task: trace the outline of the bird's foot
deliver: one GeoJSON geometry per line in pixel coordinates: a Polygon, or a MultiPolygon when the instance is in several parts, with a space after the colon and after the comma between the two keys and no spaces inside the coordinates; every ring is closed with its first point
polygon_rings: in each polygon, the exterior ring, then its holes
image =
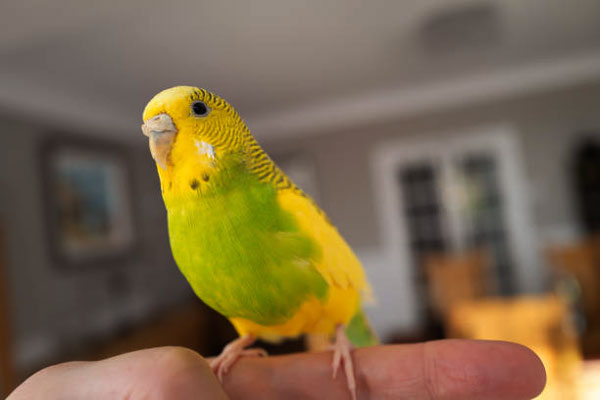
{"type": "Polygon", "coordinates": [[[228,372],[231,367],[240,357],[249,356],[253,357],[260,356],[267,356],[267,352],[263,349],[259,348],[245,349],[249,346],[253,344],[256,339],[253,335],[245,335],[229,343],[223,350],[220,355],[210,361],[210,366],[217,377],[222,382],[224,377],[228,372]]]}
{"type": "Polygon", "coordinates": [[[351,394],[353,400],[357,400],[356,393],[356,384],[351,353],[353,347],[346,335],[344,326],[340,325],[336,329],[336,334],[335,341],[332,347],[334,352],[332,365],[333,371],[333,378],[336,378],[339,367],[343,364],[348,388],[351,394]]]}

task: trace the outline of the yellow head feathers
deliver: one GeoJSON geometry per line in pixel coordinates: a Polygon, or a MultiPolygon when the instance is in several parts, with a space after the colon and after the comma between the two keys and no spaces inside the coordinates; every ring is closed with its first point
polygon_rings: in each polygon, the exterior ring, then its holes
{"type": "Polygon", "coordinates": [[[225,100],[204,89],[187,86],[178,86],[159,92],[147,105],[143,113],[142,131],[149,139],[150,151],[158,167],[158,171],[165,196],[190,192],[189,187],[199,188],[197,183],[206,178],[206,186],[211,186],[213,182],[208,183],[208,179],[227,165],[234,163],[251,164],[250,158],[257,155],[252,150],[258,145],[237,113],[225,100]]]}
{"type": "Polygon", "coordinates": [[[143,113],[144,122],[142,129],[145,135],[149,137],[152,156],[160,167],[165,171],[175,166],[177,162],[191,161],[194,151],[206,155],[210,158],[214,158],[216,151],[228,153],[240,150],[240,146],[247,142],[250,135],[245,125],[233,107],[221,98],[206,90],[188,86],[177,86],[158,93],[147,105],[143,113]]]}
{"type": "MultiPolygon", "coordinates": [[[[233,108],[224,100],[218,96],[204,89],[188,86],[178,86],[161,91],[155,95],[146,106],[143,113],[143,118],[144,122],[161,113],[166,113],[172,118],[176,125],[181,124],[187,124],[194,125],[202,131],[207,125],[209,126],[216,120],[229,119],[227,118],[238,119],[240,118],[233,108]],[[194,103],[204,103],[208,108],[207,113],[196,114],[193,108],[194,103]]],[[[184,127],[177,126],[180,130],[184,127]]]]}

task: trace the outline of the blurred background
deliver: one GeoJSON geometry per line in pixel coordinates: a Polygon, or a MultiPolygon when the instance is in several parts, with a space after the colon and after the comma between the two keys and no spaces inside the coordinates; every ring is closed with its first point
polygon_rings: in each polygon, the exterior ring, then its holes
{"type": "MultiPolygon", "coordinates": [[[[529,0],[281,1],[232,2],[178,1],[149,3],[137,0],[96,2],[23,0],[2,2],[0,24],[0,395],[40,368],[63,360],[100,358],[134,349],[163,345],[183,345],[212,356],[235,334],[227,322],[197,301],[171,258],[157,173],[140,128],[142,107],[159,90],[180,84],[206,87],[231,101],[260,142],[285,171],[321,205],[362,260],[378,300],[367,312],[384,343],[398,343],[452,337],[512,340],[531,346],[544,360],[550,381],[541,399],[600,399],[600,287],[600,1],[529,0]]],[[[268,349],[273,353],[303,350],[303,340],[268,349]]]]}

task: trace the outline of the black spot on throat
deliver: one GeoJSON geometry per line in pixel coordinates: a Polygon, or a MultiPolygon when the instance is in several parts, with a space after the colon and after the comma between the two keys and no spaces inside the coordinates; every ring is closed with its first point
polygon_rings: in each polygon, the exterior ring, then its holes
{"type": "Polygon", "coordinates": [[[190,183],[190,188],[194,190],[196,190],[200,185],[199,181],[197,179],[193,179],[190,183]]]}

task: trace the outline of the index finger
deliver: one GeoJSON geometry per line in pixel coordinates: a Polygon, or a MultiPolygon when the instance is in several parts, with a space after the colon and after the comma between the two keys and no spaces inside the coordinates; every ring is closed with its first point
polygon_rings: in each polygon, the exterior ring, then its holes
{"type": "MultiPolygon", "coordinates": [[[[531,350],[518,344],[490,341],[460,340],[444,340],[417,344],[381,346],[358,349],[353,352],[359,399],[465,399],[531,399],[541,392],[545,384],[545,370],[540,360],[531,350]]],[[[234,366],[224,382],[225,390],[232,399],[288,399],[292,398],[313,399],[350,399],[344,376],[339,376],[334,381],[331,377],[331,353],[326,352],[259,358],[242,358],[234,366]]]]}

